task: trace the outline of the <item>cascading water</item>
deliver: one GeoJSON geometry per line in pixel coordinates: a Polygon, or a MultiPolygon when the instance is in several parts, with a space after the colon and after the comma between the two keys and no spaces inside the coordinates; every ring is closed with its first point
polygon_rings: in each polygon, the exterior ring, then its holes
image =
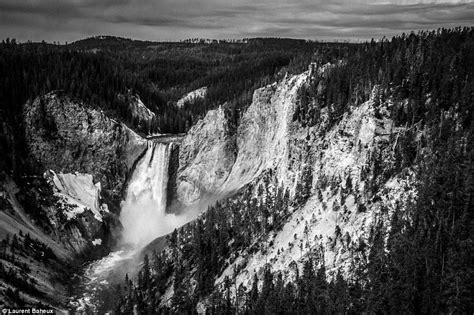
{"type": "Polygon", "coordinates": [[[159,236],[166,234],[184,223],[184,219],[173,214],[166,214],[168,174],[169,162],[170,154],[173,144],[155,143],[150,141],[145,155],[138,163],[128,186],[125,200],[122,205],[120,220],[123,226],[122,240],[123,244],[130,245],[135,248],[143,246],[159,236]]]}
{"type": "Polygon", "coordinates": [[[125,273],[133,273],[137,271],[140,259],[138,254],[143,247],[158,237],[166,234],[189,221],[189,217],[182,215],[166,214],[168,175],[170,155],[174,144],[155,142],[150,140],[144,156],[139,160],[131,177],[121,209],[120,220],[123,226],[123,230],[119,249],[111,253],[106,257],[90,264],[84,273],[86,280],[82,292],[72,303],[76,310],[83,311],[87,306],[95,310],[98,303],[104,305],[104,299],[108,299],[103,294],[110,286],[122,282],[125,273]]]}

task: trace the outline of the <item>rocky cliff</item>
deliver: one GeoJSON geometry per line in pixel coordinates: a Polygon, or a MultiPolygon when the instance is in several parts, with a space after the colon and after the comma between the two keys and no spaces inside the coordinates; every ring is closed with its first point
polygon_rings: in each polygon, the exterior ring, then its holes
{"type": "Polygon", "coordinates": [[[235,161],[235,140],[224,112],[224,109],[221,107],[217,109],[209,111],[205,117],[194,125],[183,139],[179,147],[179,166],[177,180],[177,199],[187,205],[197,202],[207,194],[217,194],[225,183],[230,173],[235,161]]]}
{"type": "MultiPolygon", "coordinates": [[[[407,131],[402,127],[396,127],[391,118],[393,100],[379,103],[376,87],[369,101],[353,107],[334,122],[330,120],[327,107],[320,109],[320,121],[312,126],[304,125],[295,118],[295,111],[301,101],[301,91],[317,77],[323,77],[326,71],[331,71],[330,64],[319,68],[311,66],[309,71],[283,80],[255,91],[252,103],[242,115],[235,132],[230,132],[229,123],[221,108],[211,111],[190,130],[180,146],[179,167],[177,182],[178,198],[185,203],[192,204],[207,195],[229,196],[240,191],[244,187],[251,190],[258,203],[266,202],[269,198],[259,192],[262,185],[275,191],[279,186],[289,190],[292,203],[290,214],[278,223],[278,230],[259,237],[251,247],[229,255],[226,268],[216,280],[215,286],[224,285],[225,277],[234,277],[237,287],[241,284],[250,289],[254,273],[261,279],[266,265],[270,263],[274,272],[281,272],[287,280],[294,279],[296,265],[298,269],[308,257],[324,264],[331,276],[340,271],[347,276],[353,271],[355,261],[366,256],[374,229],[390,229],[390,220],[395,209],[402,209],[416,200],[417,193],[415,187],[416,180],[413,170],[396,168],[393,161],[398,138],[407,131]]],[[[235,202],[245,208],[251,207],[249,202],[237,198],[235,202]]],[[[165,296],[172,296],[172,289],[165,296]]],[[[270,217],[268,223],[275,226],[270,217]]],[[[256,221],[267,220],[255,217],[256,221]]]]}
{"type": "MultiPolygon", "coordinates": [[[[50,93],[36,99],[25,106],[24,115],[26,139],[29,154],[33,160],[37,161],[45,172],[45,177],[53,188],[55,196],[59,198],[56,208],[63,209],[55,215],[65,217],[69,227],[72,222],[79,223],[78,230],[63,231],[57,236],[66,240],[67,247],[72,247],[75,252],[82,252],[94,241],[94,246],[105,245],[101,240],[109,238],[106,231],[118,224],[114,214],[118,211],[124,187],[136,161],[146,150],[147,142],[126,126],[106,116],[103,112],[90,108],[59,93],[50,93]],[[84,215],[88,218],[81,219],[84,215]],[[83,240],[79,240],[82,234],[83,240]]],[[[50,212],[56,213],[53,208],[50,212]]]]}
{"type": "Polygon", "coordinates": [[[226,196],[235,192],[256,178],[265,170],[271,168],[277,169],[281,178],[293,178],[288,174],[289,140],[293,108],[297,100],[297,91],[307,79],[308,73],[302,75],[285,78],[282,82],[264,87],[255,91],[252,103],[242,116],[235,133],[233,132],[222,108],[209,111],[205,117],[194,125],[184,138],[180,146],[179,168],[177,184],[178,190],[178,199],[187,204],[192,204],[205,195],[213,195],[226,196]]]}
{"type": "Polygon", "coordinates": [[[39,300],[58,306],[66,305],[66,285],[72,279],[62,279],[83,262],[106,255],[119,237],[120,226],[118,214],[123,191],[136,162],[146,151],[147,141],[123,124],[108,117],[102,112],[75,101],[59,92],[54,92],[37,98],[24,106],[23,124],[25,132],[27,157],[21,157],[29,162],[36,174],[25,172],[23,176],[15,179],[6,174],[0,173],[0,190],[1,204],[0,237],[4,240],[3,263],[13,275],[18,270],[18,262],[27,268],[24,278],[33,283],[29,289],[23,288],[21,280],[10,279],[0,286],[0,296],[7,296],[10,289],[19,288],[28,295],[8,298],[10,305],[15,305],[15,298],[32,304],[39,300]],[[5,241],[13,237],[18,241],[13,242],[5,241]],[[10,260],[15,254],[19,257],[10,260]],[[32,259],[17,258],[25,256],[32,259]]]}
{"type": "MultiPolygon", "coordinates": [[[[235,269],[240,270],[236,278],[237,286],[241,284],[251,287],[253,274],[262,276],[267,263],[271,264],[272,270],[283,273],[285,279],[293,279],[296,275],[293,264],[311,258],[315,261],[323,262],[330,275],[334,276],[339,271],[348,277],[355,267],[354,261],[364,258],[370,245],[372,232],[377,229],[390,229],[391,216],[396,209],[403,209],[416,200],[417,192],[414,184],[416,180],[411,169],[385,176],[377,173],[379,167],[389,174],[393,167],[391,163],[393,159],[392,151],[397,135],[404,132],[404,128],[395,128],[389,116],[376,117],[373,99],[345,114],[341,121],[324,134],[320,133],[325,121],[313,128],[302,128],[295,122],[289,135],[290,141],[288,174],[296,174],[297,182],[307,180],[303,171],[305,166],[311,170],[309,194],[301,206],[296,206],[290,216],[283,223],[280,230],[263,238],[259,243],[259,250],[255,252],[246,250],[235,259],[216,281],[216,285],[223,282],[225,277],[235,275],[235,269]],[[376,158],[383,162],[377,167],[373,166],[376,158]]],[[[293,180],[277,175],[276,179],[292,184],[293,180]]],[[[296,188],[293,193],[294,198],[299,194],[301,188],[296,188]]]]}
{"type": "Polygon", "coordinates": [[[92,175],[95,183],[100,182],[104,196],[110,204],[117,210],[126,179],[134,163],[145,150],[147,145],[146,141],[139,136],[125,125],[107,117],[103,112],[94,109],[90,109],[84,104],[75,102],[59,93],[51,93],[36,99],[26,105],[24,115],[27,143],[30,156],[39,162],[45,170],[51,169],[57,172],[70,173],[79,172],[92,175]]]}

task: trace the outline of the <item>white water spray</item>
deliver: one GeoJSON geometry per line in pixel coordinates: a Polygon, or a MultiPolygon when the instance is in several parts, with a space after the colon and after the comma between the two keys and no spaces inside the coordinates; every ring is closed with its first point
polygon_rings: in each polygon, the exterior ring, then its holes
{"type": "Polygon", "coordinates": [[[108,292],[107,288],[122,282],[125,274],[132,276],[139,269],[140,259],[139,253],[145,246],[158,237],[169,233],[191,220],[194,217],[184,213],[178,216],[166,213],[168,177],[170,155],[174,144],[154,142],[150,140],[144,156],[139,160],[133,173],[126,192],[125,200],[122,204],[120,219],[123,226],[121,243],[119,248],[105,257],[90,264],[83,274],[87,280],[84,284],[83,292],[70,303],[77,311],[84,311],[86,306],[96,310],[96,304],[101,304],[102,299],[101,292],[108,292]]]}
{"type": "Polygon", "coordinates": [[[171,232],[175,228],[180,226],[186,222],[186,218],[166,213],[169,159],[173,144],[160,143],[149,141],[147,150],[145,154],[138,163],[128,186],[125,200],[122,205],[120,220],[123,226],[122,242],[135,248],[139,248],[147,244],[156,238],[171,232]]]}

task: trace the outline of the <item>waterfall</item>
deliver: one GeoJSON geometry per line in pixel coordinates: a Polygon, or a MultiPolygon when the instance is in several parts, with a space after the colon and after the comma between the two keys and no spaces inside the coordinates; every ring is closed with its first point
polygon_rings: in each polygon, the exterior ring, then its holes
{"type": "Polygon", "coordinates": [[[173,214],[166,214],[167,195],[168,173],[170,155],[173,144],[154,142],[150,140],[145,155],[139,160],[133,173],[127,189],[125,200],[122,204],[122,208],[120,216],[120,220],[123,226],[122,240],[123,244],[139,247],[143,246],[160,236],[170,233],[173,229],[183,224],[183,218],[178,217],[173,214]]]}
{"type": "Polygon", "coordinates": [[[84,311],[88,306],[97,311],[96,305],[103,305],[103,300],[102,292],[106,292],[111,287],[121,283],[125,274],[133,275],[137,270],[141,258],[139,254],[142,248],[158,237],[169,233],[190,220],[186,215],[166,214],[168,177],[170,156],[174,143],[162,143],[149,140],[146,152],[137,163],[129,182],[121,210],[120,219],[123,226],[121,243],[116,250],[100,260],[93,262],[86,268],[84,273],[87,280],[83,285],[82,290],[70,304],[79,311],[84,311]]]}

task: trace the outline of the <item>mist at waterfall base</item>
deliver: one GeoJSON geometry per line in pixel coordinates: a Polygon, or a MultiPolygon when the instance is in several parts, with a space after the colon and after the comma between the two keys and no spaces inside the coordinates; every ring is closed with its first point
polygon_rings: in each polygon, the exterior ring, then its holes
{"type": "Polygon", "coordinates": [[[170,213],[166,213],[168,175],[170,152],[172,148],[173,144],[154,143],[150,142],[144,157],[137,164],[128,187],[125,200],[122,205],[120,220],[123,227],[121,244],[127,245],[133,248],[141,248],[158,237],[172,232],[173,230],[189,221],[189,215],[183,212],[180,216],[170,213]]]}
{"type": "Polygon", "coordinates": [[[80,289],[77,297],[73,298],[72,306],[77,310],[83,311],[89,307],[103,313],[113,307],[116,298],[110,289],[123,282],[127,273],[132,280],[138,272],[143,261],[142,249],[156,238],[167,234],[195,218],[199,213],[209,205],[200,203],[192,208],[181,209],[178,215],[166,212],[168,177],[170,154],[174,144],[149,141],[146,152],[136,165],[128,185],[125,198],[121,206],[120,221],[123,227],[121,238],[116,249],[107,256],[88,265],[84,273],[85,281],[80,289]]]}

